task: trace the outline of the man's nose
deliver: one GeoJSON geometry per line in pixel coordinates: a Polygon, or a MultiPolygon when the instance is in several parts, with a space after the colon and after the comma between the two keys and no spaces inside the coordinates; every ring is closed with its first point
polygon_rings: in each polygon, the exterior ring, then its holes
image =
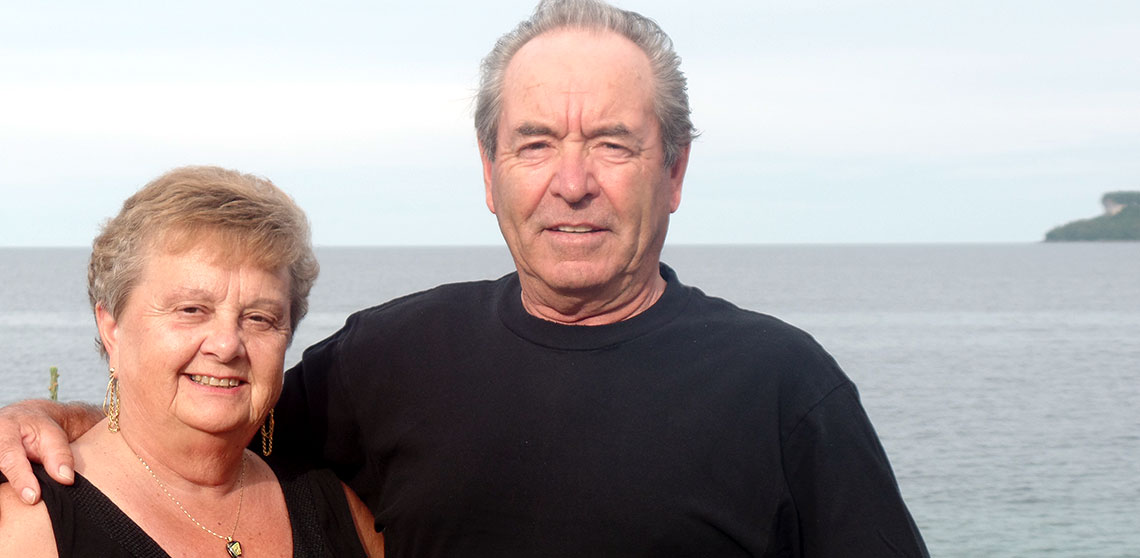
{"type": "Polygon", "coordinates": [[[575,204],[598,195],[598,185],[591,171],[588,157],[584,149],[578,148],[573,148],[564,151],[561,155],[556,174],[552,179],[550,186],[551,193],[569,204],[575,204]]]}

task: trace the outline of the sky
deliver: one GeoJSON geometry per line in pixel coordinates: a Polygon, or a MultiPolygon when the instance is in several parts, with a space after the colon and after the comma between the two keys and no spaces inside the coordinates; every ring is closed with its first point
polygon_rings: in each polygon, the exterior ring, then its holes
{"type": "MultiPolygon", "coordinates": [[[[642,0],[616,0],[615,5],[651,16],[672,36],[688,79],[693,121],[702,134],[694,144],[680,208],[670,221],[670,244],[918,243],[1036,242],[1053,226],[1102,213],[1100,198],[1107,191],[1140,190],[1140,1],[1116,1],[642,0]]],[[[297,200],[310,216],[316,245],[496,245],[503,241],[486,206],[471,116],[479,62],[497,38],[531,13],[534,1],[220,2],[55,1],[51,3],[0,1],[0,246],[86,246],[127,196],[166,170],[188,164],[215,164],[268,177],[297,200]]]]}

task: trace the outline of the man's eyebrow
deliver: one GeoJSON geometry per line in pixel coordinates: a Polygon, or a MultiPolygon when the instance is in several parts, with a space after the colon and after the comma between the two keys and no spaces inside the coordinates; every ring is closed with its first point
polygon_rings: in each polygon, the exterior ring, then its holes
{"type": "Polygon", "coordinates": [[[633,135],[632,131],[623,124],[613,124],[615,125],[601,127],[591,130],[586,134],[587,138],[608,137],[625,137],[633,135]]]}
{"type": "Polygon", "coordinates": [[[548,126],[536,123],[524,122],[515,128],[515,134],[521,136],[527,137],[538,136],[554,136],[555,134],[552,128],[548,126]]]}
{"type": "MultiPolygon", "coordinates": [[[[528,122],[524,122],[515,128],[514,132],[518,136],[526,137],[545,136],[555,136],[557,135],[553,129],[547,125],[528,122]]],[[[601,127],[588,131],[587,138],[608,137],[625,137],[633,135],[632,131],[623,124],[616,124],[601,127]]]]}

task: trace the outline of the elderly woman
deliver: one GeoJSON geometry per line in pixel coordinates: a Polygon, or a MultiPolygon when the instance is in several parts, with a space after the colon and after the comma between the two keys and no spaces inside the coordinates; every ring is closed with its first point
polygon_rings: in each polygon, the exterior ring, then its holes
{"type": "MultiPolygon", "coordinates": [[[[281,391],[285,350],[307,307],[307,297],[318,271],[304,215],[291,199],[267,180],[215,167],[187,167],[164,174],[133,195],[94,241],[88,276],[89,295],[98,328],[98,346],[110,364],[104,421],[74,442],[76,482],[70,488],[55,483],[38,468],[44,501],[33,507],[5,505],[17,497],[7,484],[0,486],[0,544],[5,556],[361,556],[365,555],[342,485],[328,472],[276,472],[247,447],[260,431],[264,452],[272,451],[273,407],[281,391]]],[[[368,518],[360,517],[360,531],[370,549],[377,547],[368,518]]]]}

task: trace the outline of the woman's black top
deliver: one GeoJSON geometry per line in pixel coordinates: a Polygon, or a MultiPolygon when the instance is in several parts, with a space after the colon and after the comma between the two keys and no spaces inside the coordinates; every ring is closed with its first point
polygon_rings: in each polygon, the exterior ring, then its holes
{"type": "MultiPolygon", "coordinates": [[[[34,471],[43,489],[43,499],[52,522],[57,550],[60,558],[97,556],[109,558],[169,558],[168,554],[102,492],[81,475],[76,474],[74,486],[63,486],[51,479],[40,465],[34,465],[34,471]]],[[[330,471],[322,470],[291,474],[276,471],[282,488],[292,528],[294,558],[306,558],[340,556],[364,557],[365,553],[359,541],[341,484],[330,471]]],[[[217,550],[224,553],[223,542],[219,540],[217,550]]]]}

